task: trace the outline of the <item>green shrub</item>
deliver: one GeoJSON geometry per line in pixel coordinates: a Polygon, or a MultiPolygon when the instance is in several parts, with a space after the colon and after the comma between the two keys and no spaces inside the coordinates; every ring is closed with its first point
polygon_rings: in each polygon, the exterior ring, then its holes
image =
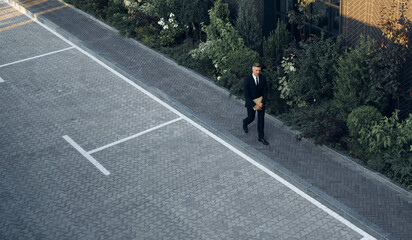
{"type": "Polygon", "coordinates": [[[257,11],[255,5],[253,1],[247,0],[240,0],[236,22],[235,27],[242,37],[247,47],[259,52],[261,51],[263,35],[262,34],[262,27],[257,18],[257,11]]]}
{"type": "Polygon", "coordinates": [[[392,177],[401,181],[405,185],[410,186],[412,177],[412,114],[404,121],[400,122],[398,116],[398,110],[392,114],[391,118],[384,117],[381,121],[370,128],[370,130],[365,129],[361,130],[361,135],[359,139],[360,143],[365,146],[369,146],[368,150],[371,157],[368,161],[368,165],[386,174],[393,174],[392,177]]]}
{"type": "Polygon", "coordinates": [[[259,56],[257,52],[252,50],[245,47],[241,49],[230,52],[228,56],[227,66],[223,66],[224,70],[226,68],[228,73],[231,73],[237,77],[234,81],[230,81],[229,84],[228,89],[230,89],[231,93],[238,96],[243,96],[243,79],[248,75],[252,73],[252,67],[253,63],[258,62],[259,56]]]}
{"type": "Polygon", "coordinates": [[[348,116],[347,121],[346,121],[350,137],[356,138],[356,139],[360,137],[360,133],[362,129],[366,130],[370,130],[372,126],[373,126],[383,117],[382,115],[375,107],[371,106],[360,106],[352,111],[348,116]]]}
{"type": "Polygon", "coordinates": [[[334,87],[334,104],[339,111],[342,119],[346,119],[349,113],[356,108],[363,105],[369,105],[377,107],[382,112],[382,108],[386,101],[382,95],[376,97],[376,93],[381,92],[381,86],[370,80],[369,64],[370,59],[374,57],[374,42],[369,38],[364,38],[362,37],[356,46],[345,53],[339,60],[336,70],[337,74],[334,87]]]}
{"type": "Polygon", "coordinates": [[[285,100],[280,97],[279,84],[278,80],[282,75],[283,73],[279,67],[271,67],[273,68],[268,68],[263,70],[263,73],[266,77],[268,85],[268,90],[269,88],[266,109],[268,112],[276,115],[280,115],[286,113],[288,110],[288,106],[285,100]]]}
{"type": "Polygon", "coordinates": [[[66,3],[70,4],[79,9],[88,13],[92,15],[97,16],[97,14],[95,8],[94,8],[92,0],[65,0],[66,3]]]}
{"type": "Polygon", "coordinates": [[[399,94],[399,88],[400,84],[399,79],[399,73],[403,64],[405,63],[406,59],[406,55],[409,50],[400,46],[389,41],[384,41],[380,44],[375,44],[376,52],[376,57],[372,58],[369,69],[370,69],[370,80],[380,83],[383,89],[382,94],[386,95],[395,99],[399,94]]]}
{"type": "Polygon", "coordinates": [[[176,39],[184,33],[184,31],[182,27],[177,21],[175,15],[171,12],[168,18],[159,18],[161,19],[157,22],[162,28],[160,32],[159,37],[160,43],[164,46],[170,45],[174,43],[175,43],[176,39]]]}
{"type": "Polygon", "coordinates": [[[395,156],[399,156],[403,154],[411,151],[412,141],[412,113],[404,122],[399,122],[398,114],[399,110],[396,110],[391,117],[385,117],[377,124],[373,126],[369,131],[367,130],[361,131],[361,136],[359,140],[368,145],[370,153],[375,154],[388,153],[395,156]]]}
{"type": "Polygon", "coordinates": [[[412,191],[412,152],[407,152],[409,153],[403,154],[400,158],[396,158],[390,161],[392,165],[391,166],[394,173],[394,177],[393,178],[399,182],[408,189],[412,191]]]}
{"type": "Polygon", "coordinates": [[[148,16],[152,17],[153,19],[168,18],[171,13],[175,14],[173,15],[178,15],[182,6],[181,5],[181,1],[179,0],[149,0],[143,1],[133,0],[129,0],[131,6],[135,5],[139,5],[139,11],[148,16]]]}
{"type": "Polygon", "coordinates": [[[353,110],[348,116],[346,122],[348,129],[350,137],[346,140],[351,153],[360,159],[365,163],[369,160],[370,155],[368,149],[369,146],[359,141],[362,132],[368,131],[383,118],[382,114],[374,107],[370,106],[362,106],[353,110]]]}
{"type": "Polygon", "coordinates": [[[228,61],[227,60],[228,66],[222,66],[225,70],[222,75],[220,75],[216,78],[216,82],[220,85],[230,90],[231,94],[238,96],[242,98],[243,96],[243,80],[247,75],[251,74],[252,70],[251,70],[253,63],[258,61],[259,57],[257,53],[250,49],[245,48],[240,50],[234,51],[229,53],[227,57],[228,61]]]}
{"type": "Polygon", "coordinates": [[[90,0],[92,4],[93,8],[95,12],[95,16],[102,19],[106,19],[107,10],[109,2],[109,0],[90,0]]]}
{"type": "Polygon", "coordinates": [[[269,36],[264,39],[263,46],[263,56],[265,60],[265,64],[268,66],[277,66],[285,55],[285,49],[293,43],[293,37],[286,28],[286,24],[278,20],[277,26],[275,30],[271,32],[269,36]]]}
{"type": "Polygon", "coordinates": [[[110,1],[108,5],[107,12],[107,17],[106,19],[108,23],[118,30],[119,30],[120,35],[128,37],[132,37],[136,36],[135,27],[135,21],[131,19],[129,15],[127,10],[124,5],[123,2],[115,1],[110,1]]]}
{"type": "MultiPolygon", "coordinates": [[[[224,3],[220,0],[216,0],[214,4],[213,8],[208,11],[209,13],[210,23],[209,25],[205,25],[202,29],[207,35],[207,40],[217,40],[222,38],[225,33],[229,32],[235,32],[235,30],[231,24],[230,23],[229,19],[230,13],[228,8],[228,4],[224,3]]],[[[237,33],[238,37],[240,37],[239,33],[238,35],[237,33]]]]}
{"type": "Polygon", "coordinates": [[[119,1],[117,0],[65,0],[66,3],[70,4],[83,11],[90,13],[90,14],[102,19],[106,19],[108,4],[109,6],[109,1],[119,1]]]}
{"type": "Polygon", "coordinates": [[[202,34],[201,27],[202,23],[208,26],[209,22],[209,18],[208,11],[213,5],[214,0],[181,0],[182,4],[179,15],[180,22],[185,26],[186,33],[196,39],[201,39],[202,34]]]}
{"type": "Polygon", "coordinates": [[[307,106],[321,102],[328,101],[333,98],[333,78],[336,73],[334,67],[341,52],[341,38],[328,38],[312,36],[306,43],[300,42],[300,49],[296,49],[291,57],[287,58],[282,61],[282,65],[285,76],[280,79],[280,85],[281,97],[286,100],[290,106],[297,107],[307,106]]]}
{"type": "Polygon", "coordinates": [[[339,110],[341,119],[346,119],[348,114],[357,107],[364,105],[375,106],[382,114],[388,108],[390,97],[396,96],[399,84],[397,76],[401,66],[404,61],[404,50],[398,46],[392,44],[378,45],[373,39],[361,37],[357,45],[345,53],[339,60],[336,69],[336,76],[334,84],[334,105],[339,110]]]}
{"type": "Polygon", "coordinates": [[[228,5],[219,0],[217,0],[213,8],[209,11],[210,17],[210,24],[204,27],[203,29],[207,35],[207,41],[199,44],[199,47],[191,52],[192,57],[198,61],[205,61],[205,59],[209,59],[213,64],[214,68],[213,73],[215,80],[219,82],[223,75],[227,81],[223,82],[226,87],[230,88],[233,93],[239,93],[241,88],[242,79],[251,72],[251,64],[259,59],[258,53],[246,47],[241,36],[229,21],[229,14],[228,5]],[[232,77],[236,75],[236,80],[232,77]]]}

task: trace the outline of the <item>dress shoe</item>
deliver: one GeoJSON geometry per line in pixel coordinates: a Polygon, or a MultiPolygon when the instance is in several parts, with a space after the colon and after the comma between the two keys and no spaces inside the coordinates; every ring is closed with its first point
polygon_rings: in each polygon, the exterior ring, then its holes
{"type": "Polygon", "coordinates": [[[263,138],[259,138],[258,141],[265,145],[269,145],[269,143],[263,138]]]}
{"type": "Polygon", "coordinates": [[[247,126],[243,126],[243,129],[245,133],[248,133],[248,127],[247,126]]]}

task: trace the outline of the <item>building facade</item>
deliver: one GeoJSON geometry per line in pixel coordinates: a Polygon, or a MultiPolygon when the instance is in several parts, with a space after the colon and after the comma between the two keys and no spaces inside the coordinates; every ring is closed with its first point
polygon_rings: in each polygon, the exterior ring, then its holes
{"type": "MultiPolygon", "coordinates": [[[[395,3],[398,10],[395,17],[399,17],[402,6],[406,6],[405,10],[405,15],[408,19],[412,19],[412,7],[408,9],[408,4],[409,0],[318,0],[316,4],[316,11],[320,11],[320,16],[312,21],[307,23],[310,27],[311,33],[318,33],[322,31],[330,35],[341,35],[347,45],[351,45],[356,42],[360,35],[369,35],[375,38],[379,38],[383,35],[379,28],[381,21],[382,13],[387,14],[393,2],[395,3]]],[[[276,26],[277,19],[280,19],[288,23],[288,12],[296,8],[297,0],[252,0],[255,5],[258,12],[258,16],[263,28],[264,35],[268,35],[276,26]]],[[[232,15],[236,15],[239,0],[223,0],[229,4],[232,15]]]]}

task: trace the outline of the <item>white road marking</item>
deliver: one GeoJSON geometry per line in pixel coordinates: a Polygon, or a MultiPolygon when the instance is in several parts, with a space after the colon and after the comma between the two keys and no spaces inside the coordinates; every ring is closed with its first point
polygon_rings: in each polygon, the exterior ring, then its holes
{"type": "Polygon", "coordinates": [[[88,153],[74,141],[68,136],[66,135],[62,137],[77,150],[87,159],[95,166],[105,175],[109,175],[111,173],[105,168],[96,160],[88,153]]]}
{"type": "MultiPolygon", "coordinates": [[[[243,153],[225,141],[201,126],[178,111],[152,94],[121,74],[93,56],[63,37],[59,34],[51,29],[40,22],[34,19],[34,21],[55,35],[59,38],[71,45],[84,54],[111,72],[137,89],[144,93],[152,99],[176,114],[197,128],[217,141],[235,153],[249,162],[269,175],[293,191],[330,215],[354,231],[358,233],[364,237],[361,239],[366,239],[371,240],[375,238],[350,222],[341,216],[325,206],[299,189],[287,181],[260,164],[243,153]]],[[[23,12],[25,15],[31,19],[33,18],[23,12]]]]}
{"type": "Polygon", "coordinates": [[[5,82],[0,76],[0,83],[5,82]]]}
{"type": "Polygon", "coordinates": [[[171,124],[181,120],[184,119],[180,117],[176,119],[175,119],[159,125],[146,130],[131,136],[125,138],[112,143],[106,145],[90,151],[89,150],[88,154],[92,154],[102,150],[116,145],[123,142],[127,141],[145,134],[155,130],[171,124]]]}
{"type": "Polygon", "coordinates": [[[50,55],[61,52],[75,48],[73,47],[74,46],[63,49],[55,51],[40,55],[24,59],[9,63],[1,65],[0,64],[0,68],[15,64],[31,60],[39,58],[50,55]]]}

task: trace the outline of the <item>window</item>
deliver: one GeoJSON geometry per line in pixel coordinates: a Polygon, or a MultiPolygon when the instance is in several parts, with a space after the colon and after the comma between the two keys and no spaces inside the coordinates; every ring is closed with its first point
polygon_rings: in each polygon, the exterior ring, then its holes
{"type": "MultiPolygon", "coordinates": [[[[340,0],[319,0],[310,6],[314,11],[318,11],[320,14],[318,18],[312,21],[307,23],[306,34],[319,34],[324,31],[328,35],[339,35],[340,33],[341,20],[340,13],[340,0]]],[[[295,0],[271,0],[275,2],[275,11],[276,19],[280,19],[285,22],[288,22],[288,12],[293,9],[295,5],[299,1],[295,0]]]]}
{"type": "Polygon", "coordinates": [[[330,7],[338,7],[339,9],[340,4],[340,0],[322,0],[326,3],[325,4],[332,6],[330,7]]]}
{"type": "Polygon", "coordinates": [[[275,14],[279,17],[284,21],[287,21],[287,16],[288,12],[293,4],[293,0],[279,0],[281,1],[274,0],[275,2],[275,14]]]}
{"type": "Polygon", "coordinates": [[[341,18],[340,17],[340,0],[322,0],[311,5],[314,11],[319,12],[319,17],[308,24],[311,27],[310,30],[311,33],[319,33],[322,31],[329,35],[339,35],[340,33],[341,18]]]}
{"type": "Polygon", "coordinates": [[[314,25],[329,33],[333,35],[338,35],[340,32],[340,0],[324,0],[324,4],[321,4],[321,6],[319,6],[320,17],[313,22],[313,26],[314,25]]]}

